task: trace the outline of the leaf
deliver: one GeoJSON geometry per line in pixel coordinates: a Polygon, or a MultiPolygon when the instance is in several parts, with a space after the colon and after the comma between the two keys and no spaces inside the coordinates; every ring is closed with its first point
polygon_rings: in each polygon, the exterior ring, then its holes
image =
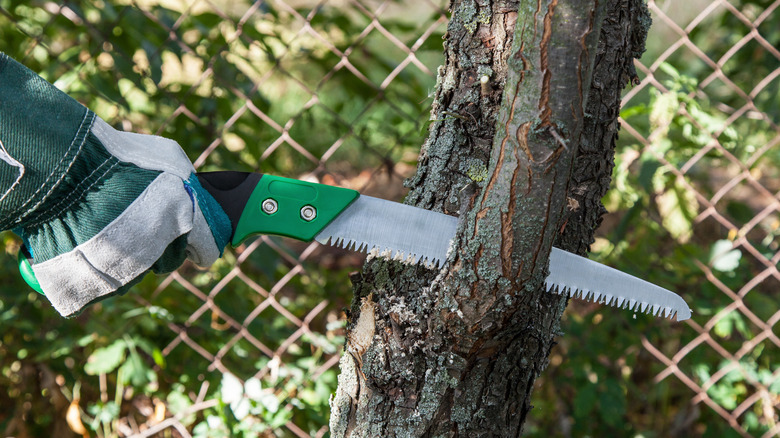
{"type": "Polygon", "coordinates": [[[154,113],[154,107],[150,102],[147,94],[143,91],[136,87],[134,83],[127,79],[123,78],[118,81],[118,87],[122,95],[126,100],[131,111],[137,113],[154,113]]]}
{"type": "Polygon", "coordinates": [[[266,410],[272,413],[276,413],[280,407],[280,403],[278,399],[274,394],[268,393],[264,393],[262,398],[258,401],[264,406],[266,410]]]}
{"type": "Polygon", "coordinates": [[[649,110],[647,105],[643,104],[636,105],[624,108],[620,112],[620,118],[627,119],[633,116],[638,115],[643,115],[647,114],[649,110]]]}
{"type": "Polygon", "coordinates": [[[717,384],[712,386],[706,393],[716,402],[723,407],[730,410],[735,409],[738,404],[739,399],[747,393],[747,389],[743,383],[738,383],[733,385],[729,384],[717,384]]]}
{"type": "Polygon", "coordinates": [[[298,393],[297,397],[307,405],[314,406],[320,404],[321,400],[319,395],[316,391],[312,389],[307,388],[302,390],[298,393]]]}
{"type": "Polygon", "coordinates": [[[222,401],[229,404],[237,401],[243,397],[243,386],[238,378],[231,373],[224,373],[222,380],[220,390],[222,401]]]}
{"type": "Polygon", "coordinates": [[[641,156],[641,163],[638,180],[640,184],[646,191],[651,192],[653,189],[653,181],[657,172],[663,165],[657,160],[653,154],[646,153],[641,156]]]}
{"type": "Polygon", "coordinates": [[[710,379],[711,375],[708,364],[701,363],[694,365],[693,369],[693,373],[697,378],[700,383],[705,382],[710,379]]]}
{"type": "Polygon", "coordinates": [[[776,394],[780,394],[780,376],[777,377],[776,376],[770,385],[769,384],[769,389],[771,393],[776,394]]]}
{"type": "Polygon", "coordinates": [[[161,369],[165,369],[166,367],[165,359],[163,355],[161,350],[159,348],[155,348],[152,353],[152,356],[154,361],[161,369]]]}
{"type": "Polygon", "coordinates": [[[89,407],[88,410],[94,416],[94,420],[91,424],[94,430],[100,423],[109,424],[118,418],[120,410],[118,405],[113,400],[106,403],[98,403],[89,407]]]}
{"type": "Polygon", "coordinates": [[[252,407],[250,402],[246,397],[241,397],[240,399],[231,403],[230,407],[234,415],[237,420],[242,420],[248,416],[252,407]]]}
{"type": "Polygon", "coordinates": [[[755,215],[752,209],[746,204],[742,202],[736,201],[729,201],[726,207],[726,211],[736,222],[741,223],[746,223],[753,219],[755,215]]]}
{"type": "Polygon", "coordinates": [[[108,373],[113,371],[125,360],[125,353],[127,346],[124,340],[120,339],[108,346],[95,350],[89,357],[83,369],[90,375],[96,375],[108,373]]]}
{"type": "Polygon", "coordinates": [[[662,217],[662,223],[669,233],[681,243],[686,243],[692,235],[692,224],[698,210],[699,205],[693,193],[689,191],[680,183],[676,181],[672,187],[656,197],[656,201],[660,213],[662,217]]]}
{"type": "Polygon", "coordinates": [[[66,93],[70,92],[73,85],[78,83],[80,79],[76,70],[71,70],[61,75],[53,84],[57,88],[66,93]]]}
{"type": "Polygon", "coordinates": [[[84,347],[94,342],[95,338],[94,334],[90,334],[82,337],[77,340],[76,343],[79,347],[84,347]]]}
{"type": "Polygon", "coordinates": [[[246,381],[244,387],[244,391],[246,395],[250,399],[255,401],[259,401],[263,395],[263,392],[261,382],[258,378],[252,377],[246,381]]]}
{"type": "Polygon", "coordinates": [[[264,416],[264,420],[268,422],[270,426],[275,429],[281,427],[290,421],[292,415],[292,411],[285,409],[284,410],[272,411],[273,415],[269,416],[268,415],[264,416]]]}
{"type": "Polygon", "coordinates": [[[156,379],[154,373],[150,368],[149,369],[135,349],[131,349],[128,357],[121,367],[121,376],[125,383],[129,383],[136,387],[140,387],[156,379]]]}
{"type": "Polygon", "coordinates": [[[166,417],[166,406],[163,402],[158,399],[155,399],[154,404],[154,411],[152,416],[149,420],[150,424],[153,425],[157,424],[163,421],[166,417]]]}
{"type": "Polygon", "coordinates": [[[664,62],[659,65],[659,69],[670,76],[674,79],[679,79],[681,75],[680,74],[676,68],[671,64],[666,62],[664,62]]]}
{"type": "Polygon", "coordinates": [[[709,263],[712,268],[721,272],[733,272],[738,267],[742,255],[741,251],[737,249],[733,249],[733,243],[728,240],[719,240],[714,243],[710,252],[709,263]]]}
{"type": "MultiPolygon", "coordinates": [[[[172,414],[178,414],[183,412],[192,406],[192,401],[185,394],[186,388],[180,384],[176,384],[172,390],[167,395],[166,400],[168,407],[172,414]]],[[[191,414],[179,420],[186,426],[192,425],[195,422],[196,418],[195,414],[191,414]]]]}
{"type": "Polygon", "coordinates": [[[744,319],[741,313],[737,311],[732,311],[718,321],[713,328],[716,335],[725,338],[729,337],[735,329],[746,338],[752,337],[752,334],[748,328],[744,319]]]}
{"type": "Polygon", "coordinates": [[[732,315],[736,312],[732,312],[727,315],[718,321],[713,328],[713,332],[718,336],[722,338],[728,338],[733,331],[734,324],[732,315]]]}
{"type": "Polygon", "coordinates": [[[675,114],[679,108],[680,104],[677,92],[670,92],[662,93],[656,90],[649,117],[652,131],[658,130],[657,137],[666,137],[675,114]]]}
{"type": "Polygon", "coordinates": [[[79,408],[79,399],[74,399],[70,404],[67,410],[66,415],[66,421],[71,430],[76,433],[82,435],[86,436],[87,431],[81,420],[81,412],[79,408]]]}

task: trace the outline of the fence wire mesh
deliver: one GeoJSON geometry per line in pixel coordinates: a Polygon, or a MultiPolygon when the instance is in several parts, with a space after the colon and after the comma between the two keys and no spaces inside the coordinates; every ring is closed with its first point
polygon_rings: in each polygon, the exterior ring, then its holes
{"type": "Polygon", "coordinates": [[[778,381],[777,349],[780,345],[776,327],[780,314],[775,301],[780,290],[778,231],[780,224],[780,181],[773,155],[780,140],[778,124],[778,80],[780,63],[775,16],[780,1],[743,5],[742,9],[727,1],[700,2],[701,9],[680,14],[667,10],[670,4],[650,3],[656,29],[674,39],[656,59],[645,59],[636,66],[645,75],[640,84],[625,95],[624,106],[649,87],[673,95],[663,77],[662,63],[697,63],[688,94],[708,102],[713,120],[696,115],[699,107],[681,101],[672,118],[655,124],[651,130],[636,129],[624,119],[624,131],[643,146],[643,152],[652,154],[674,177],[676,185],[690,195],[693,233],[701,233],[711,241],[717,239],[707,263],[695,260],[697,281],[710,303],[702,308],[710,310],[686,322],[688,327],[678,347],[669,351],[643,337],[642,346],[665,367],[655,375],[654,382],[675,378],[690,390],[690,405],[702,404],[716,413],[741,436],[775,436],[780,435],[778,381]],[[676,156],[657,141],[678,116],[702,136],[699,149],[676,156]],[[701,41],[701,34],[709,31],[719,19],[727,22],[728,40],[724,53],[701,41]],[[723,260],[729,256],[740,259],[747,272],[744,276],[731,275],[737,267],[723,266],[723,260]],[[697,351],[711,358],[711,367],[692,366],[691,356],[697,351]],[[741,393],[735,397],[723,398],[721,388],[737,384],[741,393]],[[742,129],[765,133],[758,138],[743,134],[741,145],[734,142],[742,129]],[[741,332],[740,336],[731,336],[730,326],[733,322],[741,332]],[[764,422],[766,430],[747,426],[756,421],[764,422]],[[695,174],[704,170],[711,174],[704,181],[695,174]],[[748,206],[743,213],[736,213],[737,206],[748,206]],[[761,358],[764,348],[775,352],[761,358]]]}
{"type": "MultiPolygon", "coordinates": [[[[572,426],[588,410],[577,405],[580,399],[625,422],[665,436],[707,435],[710,422],[719,422],[738,436],[780,436],[780,366],[778,323],[780,204],[778,101],[780,97],[780,2],[739,2],[698,0],[681,4],[649,1],[653,22],[646,55],[635,64],[641,81],[625,92],[613,192],[605,201],[616,213],[608,217],[593,252],[600,259],[682,293],[695,311],[692,319],[671,328],[664,322],[620,323],[605,331],[598,328],[604,311],[573,302],[568,312],[564,336],[535,399],[556,414],[552,420],[530,420],[529,433],[541,436],[552,426],[564,436],[579,436],[572,426]],[[571,371],[564,367],[586,334],[577,335],[577,321],[587,319],[592,336],[610,337],[615,329],[635,331],[615,363],[635,362],[623,376],[619,407],[611,411],[608,399],[581,389],[569,403],[544,390],[571,371]],[[632,401],[645,386],[630,384],[640,378],[665,390],[651,401],[632,401]],[[647,216],[647,229],[633,229],[641,215],[647,216]],[[646,266],[626,265],[630,259],[648,261],[646,266]]],[[[423,137],[448,17],[444,1],[304,0],[241,2],[214,0],[32,1],[0,0],[0,48],[124,129],[176,138],[199,170],[233,169],[274,173],[350,187],[389,199],[400,199],[403,179],[411,174],[423,137]]],[[[146,279],[132,295],[96,306],[88,318],[111,329],[113,338],[83,342],[88,362],[108,360],[107,348],[124,342],[120,361],[82,376],[86,395],[94,387],[94,406],[81,406],[81,419],[103,436],[217,436],[238,431],[254,436],[326,436],[329,394],[334,389],[343,334],[344,309],[349,303],[348,273],[360,266],[363,256],[264,235],[241,244],[206,272],[187,266],[165,277],[146,279]],[[135,358],[137,348],[154,377],[130,381],[119,362],[135,358]],[[120,396],[108,421],[102,421],[114,392],[120,396]]],[[[53,378],[79,407],[76,391],[67,388],[81,364],[71,364],[53,378]]],[[[630,319],[617,310],[606,317],[630,319]]],[[[586,373],[594,387],[599,378],[586,373]]]]}

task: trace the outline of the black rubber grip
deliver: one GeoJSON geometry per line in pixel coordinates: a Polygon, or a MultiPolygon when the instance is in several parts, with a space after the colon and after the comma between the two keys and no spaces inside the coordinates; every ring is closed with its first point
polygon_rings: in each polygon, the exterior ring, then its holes
{"type": "Polygon", "coordinates": [[[196,174],[202,187],[208,191],[220,205],[230,219],[232,228],[231,241],[234,234],[239,220],[252,193],[262,177],[261,173],[242,172],[232,171],[217,171],[215,172],[201,172],[196,174]]]}

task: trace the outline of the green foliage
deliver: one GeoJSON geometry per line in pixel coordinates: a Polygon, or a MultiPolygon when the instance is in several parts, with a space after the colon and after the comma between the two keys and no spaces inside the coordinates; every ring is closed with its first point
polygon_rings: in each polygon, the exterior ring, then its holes
{"type": "MultiPolygon", "coordinates": [[[[379,87],[408,55],[376,30],[362,35],[373,19],[355,9],[297,1],[294,10],[263,2],[196,2],[186,11],[175,2],[79,0],[57,4],[42,1],[0,0],[0,48],[123,129],[176,138],[202,170],[256,170],[288,176],[329,173],[338,179],[415,157],[426,130],[433,78],[415,66],[404,68],[388,87],[379,87]],[[253,5],[258,9],[242,22],[243,13],[253,5]],[[348,51],[349,65],[340,64],[348,51]]],[[[14,259],[19,243],[10,233],[1,234],[5,253],[0,264],[0,430],[7,431],[16,419],[26,419],[15,436],[48,436],[63,423],[69,402],[78,400],[85,426],[103,437],[117,436],[119,419],[149,420],[136,406],[162,404],[197,437],[293,435],[283,424],[290,421],[314,437],[328,421],[328,399],[336,385],[336,369],[319,370],[344,344],[338,312],[347,305],[349,264],[288,261],[302,250],[284,239],[268,239],[250,253],[230,251],[207,272],[185,266],[175,278],[148,277],[127,296],[98,303],[78,318],[63,320],[20,280],[14,259]],[[301,328],[289,318],[303,320],[326,299],[327,306],[309,321],[310,331],[287,343],[301,328]],[[236,333],[250,333],[273,354],[260,353],[256,342],[236,333]],[[219,403],[198,408],[198,394],[219,403]]],[[[712,342],[734,354],[749,340],[754,348],[729,361],[704,342],[686,353],[677,366],[719,407],[733,410],[763,387],[770,399],[752,404],[737,420],[748,433],[760,437],[770,429],[764,410],[776,412],[768,403],[780,393],[780,356],[774,343],[714,283],[737,292],[765,267],[736,242],[746,236],[761,255],[777,252],[780,222],[760,221],[749,237],[702,219],[701,212],[720,186],[715,179],[734,157],[752,174],[779,180],[780,148],[760,149],[775,138],[780,80],[760,82],[780,68],[780,61],[753,39],[736,51],[729,50],[753,29],[722,7],[690,31],[690,40],[721,67],[728,80],[710,79],[713,68],[685,47],[674,52],[655,74],[659,86],[643,88],[620,114],[649,143],[640,145],[624,130],[617,148],[612,189],[603,200],[613,214],[593,248],[592,257],[683,294],[694,310],[694,322],[703,327],[711,320],[712,342]],[[745,105],[745,95],[754,95],[755,112],[768,117],[729,117],[745,105]],[[700,265],[710,268],[716,283],[703,277],[700,265]]],[[[670,358],[698,335],[691,329],[615,309],[572,303],[550,366],[538,384],[527,428],[528,436],[668,436],[672,434],[711,437],[736,436],[731,427],[709,408],[689,405],[693,393],[672,376],[658,377],[665,368],[641,346],[644,337],[670,358]]],[[[379,18],[383,27],[410,47],[432,19],[416,2],[388,3],[401,11],[379,18]]],[[[716,210],[739,227],[750,222],[758,213],[748,196],[724,196],[716,210]]],[[[776,313],[776,292],[759,283],[741,301],[763,322],[776,313]]],[[[441,59],[441,33],[433,33],[414,54],[433,71],[441,59]]],[[[770,47],[780,47],[780,13],[763,19],[757,29],[770,47]]],[[[743,14],[756,18],[770,1],[732,1],[743,14]]],[[[646,65],[667,49],[663,33],[650,39],[646,65]]],[[[483,169],[473,168],[468,176],[479,180],[483,169]]]]}
{"type": "MultiPolygon", "coordinates": [[[[338,181],[415,156],[423,138],[434,78],[413,64],[397,73],[390,86],[381,85],[408,55],[378,31],[360,36],[374,19],[359,10],[298,1],[294,10],[280,4],[215,1],[188,6],[181,2],[85,0],[56,4],[42,1],[0,0],[0,49],[37,72],[104,118],[125,130],[162,135],[177,140],[201,170],[249,170],[294,177],[305,174],[330,175],[338,181]],[[256,6],[258,10],[244,17],[248,8],[256,6]],[[341,62],[346,51],[349,64],[341,62]]],[[[228,251],[208,272],[184,266],[173,280],[148,276],[126,296],[98,303],[75,319],[63,320],[19,279],[14,260],[19,243],[12,234],[2,234],[5,251],[0,267],[0,319],[3,329],[0,342],[0,431],[24,417],[16,436],[48,436],[64,422],[67,405],[56,405],[60,393],[67,400],[78,399],[84,426],[101,437],[117,436],[120,420],[131,417],[141,425],[150,415],[137,406],[164,404],[170,415],[180,414],[194,436],[291,436],[288,421],[314,436],[328,422],[328,399],[336,386],[336,370],[322,366],[339,352],[344,341],[338,313],[349,301],[348,273],[358,261],[319,266],[317,262],[291,262],[303,249],[289,241],[273,237],[253,250],[228,251]],[[196,396],[222,400],[222,406],[198,408],[196,396]],[[44,374],[58,382],[40,391],[44,374]],[[241,399],[230,399],[239,381],[241,399]],[[296,321],[307,321],[304,332],[296,321]]],[[[429,25],[434,9],[409,2],[391,5],[379,18],[383,28],[411,47],[429,25]]],[[[441,32],[436,32],[414,54],[432,71],[441,62],[441,32]]]]}

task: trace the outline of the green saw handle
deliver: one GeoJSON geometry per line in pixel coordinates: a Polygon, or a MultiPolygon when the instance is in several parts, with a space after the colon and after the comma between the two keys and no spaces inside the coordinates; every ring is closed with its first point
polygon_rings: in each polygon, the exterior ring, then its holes
{"type": "Polygon", "coordinates": [[[201,185],[213,196],[226,212],[233,226],[232,245],[236,246],[253,234],[264,234],[285,236],[304,241],[310,241],[358,197],[360,192],[349,189],[259,173],[247,173],[226,171],[198,173],[201,185]]]}
{"type": "Polygon", "coordinates": [[[30,259],[30,254],[23,244],[17,255],[18,266],[22,277],[27,284],[34,290],[43,296],[44,293],[31,266],[30,259]]]}

